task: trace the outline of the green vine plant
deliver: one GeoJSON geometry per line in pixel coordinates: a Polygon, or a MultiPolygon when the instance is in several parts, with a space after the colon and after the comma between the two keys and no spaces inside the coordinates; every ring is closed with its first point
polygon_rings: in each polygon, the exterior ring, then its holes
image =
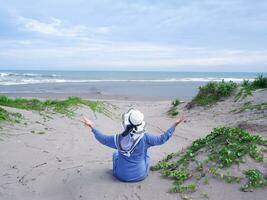
{"type": "Polygon", "coordinates": [[[253,190],[255,188],[266,186],[267,186],[267,179],[265,178],[264,177],[263,173],[261,172],[257,169],[252,169],[245,171],[245,173],[248,179],[248,182],[240,188],[244,191],[251,190],[253,190]]]}
{"type": "Polygon", "coordinates": [[[105,103],[104,102],[89,100],[82,99],[78,97],[73,96],[63,100],[54,100],[48,99],[44,101],[42,101],[38,99],[32,99],[20,98],[12,99],[6,96],[0,96],[0,106],[12,107],[14,108],[28,110],[38,111],[43,113],[48,111],[52,111],[56,113],[59,113],[67,116],[70,117],[74,116],[74,110],[79,106],[84,106],[91,109],[92,111],[105,114],[106,116],[110,117],[112,116],[112,112],[107,108],[105,103]]]}
{"type": "MultiPolygon", "coordinates": [[[[208,177],[210,176],[228,183],[240,183],[242,177],[234,176],[229,172],[225,173],[225,171],[230,169],[230,167],[236,164],[238,165],[245,162],[243,157],[249,156],[257,162],[263,162],[265,152],[267,145],[267,140],[258,135],[252,135],[242,129],[236,128],[223,127],[221,128],[216,128],[204,138],[197,139],[184,151],[169,154],[167,157],[160,161],[155,166],[151,166],[151,170],[160,170],[162,175],[168,177],[174,181],[173,187],[170,190],[170,192],[186,193],[187,192],[195,192],[197,189],[201,179],[204,179],[203,184],[209,184],[208,177]]],[[[239,188],[243,190],[266,186],[267,181],[259,170],[252,169],[245,172],[249,182],[239,188]]]]}

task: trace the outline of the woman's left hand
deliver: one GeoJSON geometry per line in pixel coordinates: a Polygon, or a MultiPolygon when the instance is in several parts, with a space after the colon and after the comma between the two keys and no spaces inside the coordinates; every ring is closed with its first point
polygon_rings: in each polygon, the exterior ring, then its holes
{"type": "Polygon", "coordinates": [[[91,128],[93,128],[93,124],[92,121],[87,118],[83,116],[83,119],[81,120],[84,124],[85,125],[91,128]]]}
{"type": "Polygon", "coordinates": [[[182,116],[175,121],[174,125],[175,127],[181,123],[185,121],[185,116],[184,115],[182,116]]]}

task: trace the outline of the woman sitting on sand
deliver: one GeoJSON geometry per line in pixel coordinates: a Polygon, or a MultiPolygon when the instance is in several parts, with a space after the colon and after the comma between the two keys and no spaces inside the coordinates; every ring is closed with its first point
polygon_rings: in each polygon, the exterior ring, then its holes
{"type": "Polygon", "coordinates": [[[95,128],[93,127],[93,123],[88,119],[84,117],[83,121],[86,126],[90,127],[96,139],[102,144],[118,150],[113,153],[113,175],[117,178],[122,181],[131,182],[135,182],[140,181],[144,179],[148,176],[149,170],[150,158],[148,154],[147,149],[152,146],[164,144],[173,134],[177,125],[184,121],[184,117],[177,119],[173,125],[164,133],[158,136],[149,134],[145,132],[145,128],[146,124],[144,120],[144,115],[139,111],[134,109],[130,109],[127,113],[123,114],[123,125],[125,130],[121,134],[113,135],[105,135],[95,128]]]}

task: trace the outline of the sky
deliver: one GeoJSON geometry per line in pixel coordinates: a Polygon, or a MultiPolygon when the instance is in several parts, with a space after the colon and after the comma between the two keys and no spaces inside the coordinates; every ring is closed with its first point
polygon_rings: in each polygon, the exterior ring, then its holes
{"type": "Polygon", "coordinates": [[[71,70],[143,70],[186,71],[222,71],[267,72],[267,0],[261,0],[254,1],[248,0],[157,0],[22,0],[0,0],[0,69],[71,70]]]}

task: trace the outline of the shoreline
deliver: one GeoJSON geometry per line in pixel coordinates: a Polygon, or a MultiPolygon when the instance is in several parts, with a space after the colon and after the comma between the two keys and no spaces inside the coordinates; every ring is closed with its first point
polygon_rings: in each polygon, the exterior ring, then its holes
{"type": "Polygon", "coordinates": [[[72,96],[76,96],[85,99],[95,100],[106,101],[143,101],[150,102],[148,101],[162,102],[166,102],[174,100],[171,98],[150,97],[139,96],[133,97],[133,96],[113,95],[94,94],[90,93],[54,93],[50,92],[46,93],[34,93],[28,92],[26,93],[0,93],[0,96],[7,96],[13,98],[29,98],[48,99],[65,99],[72,96]]]}

